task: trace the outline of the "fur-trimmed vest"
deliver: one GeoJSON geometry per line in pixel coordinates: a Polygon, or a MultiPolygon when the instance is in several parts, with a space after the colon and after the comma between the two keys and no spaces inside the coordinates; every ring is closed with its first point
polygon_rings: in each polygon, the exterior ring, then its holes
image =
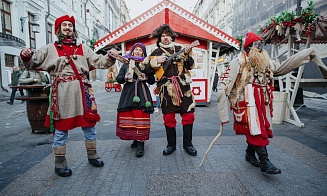
{"type": "Polygon", "coordinates": [[[242,53],[239,58],[242,58],[240,59],[239,59],[241,63],[240,70],[238,74],[232,89],[228,98],[231,104],[231,107],[235,107],[240,95],[243,91],[245,87],[249,82],[251,78],[251,66],[248,60],[247,59],[246,55],[242,53]]]}

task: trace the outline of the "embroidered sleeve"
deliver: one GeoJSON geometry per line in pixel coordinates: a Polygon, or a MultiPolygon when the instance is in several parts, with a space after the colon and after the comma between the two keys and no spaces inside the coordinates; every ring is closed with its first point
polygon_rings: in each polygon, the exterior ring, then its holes
{"type": "Polygon", "coordinates": [[[36,70],[34,69],[43,70],[47,70],[51,63],[49,62],[53,59],[50,58],[53,58],[51,50],[51,48],[53,45],[54,44],[49,44],[35,51],[29,61],[23,61],[24,66],[29,70],[36,70]]]}
{"type": "Polygon", "coordinates": [[[115,63],[116,62],[107,56],[109,55],[96,54],[90,47],[83,45],[83,50],[85,53],[86,57],[88,61],[89,68],[93,67],[99,69],[106,69],[114,65],[115,63]]]}
{"type": "Polygon", "coordinates": [[[218,86],[218,90],[223,90],[228,97],[232,89],[239,71],[241,63],[243,63],[239,56],[232,61],[226,70],[222,75],[220,78],[220,80],[218,86]]]}
{"type": "Polygon", "coordinates": [[[228,101],[227,96],[229,96],[229,94],[233,87],[240,68],[240,57],[236,57],[230,64],[226,71],[222,75],[218,84],[218,92],[217,96],[218,106],[218,115],[220,119],[220,121],[224,124],[229,122],[229,116],[228,101]]]}

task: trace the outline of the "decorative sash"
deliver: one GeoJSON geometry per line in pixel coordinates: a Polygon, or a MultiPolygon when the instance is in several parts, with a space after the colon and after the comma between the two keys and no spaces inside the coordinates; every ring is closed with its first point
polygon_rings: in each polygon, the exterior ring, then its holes
{"type": "MultiPolygon", "coordinates": [[[[84,86],[81,75],[80,76],[75,65],[71,58],[69,61],[69,62],[74,72],[76,77],[79,81],[80,85],[80,89],[82,93],[82,97],[84,112],[84,117],[87,121],[92,122],[96,122],[100,121],[100,117],[98,113],[97,115],[97,110],[91,108],[92,103],[89,103],[90,101],[90,92],[91,85],[88,86],[90,87],[84,86]],[[86,91],[88,95],[88,103],[91,106],[87,107],[86,103],[87,103],[86,95],[86,91]]],[[[83,76],[85,76],[84,74],[83,76]]]]}
{"type": "MultiPolygon", "coordinates": [[[[54,112],[53,113],[53,118],[54,120],[58,120],[60,119],[59,106],[58,108],[57,97],[57,90],[59,82],[69,82],[75,80],[77,80],[77,77],[75,75],[71,76],[63,75],[65,76],[57,76],[52,85],[51,97],[50,111],[54,112]]],[[[86,76],[83,77],[86,78],[86,76]]]]}

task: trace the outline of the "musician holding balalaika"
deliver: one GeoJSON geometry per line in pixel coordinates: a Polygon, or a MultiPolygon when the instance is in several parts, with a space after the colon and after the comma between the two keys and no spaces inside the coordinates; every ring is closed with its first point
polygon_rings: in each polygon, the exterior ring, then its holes
{"type": "Polygon", "coordinates": [[[198,41],[184,47],[175,45],[174,41],[177,35],[167,24],[163,24],[153,31],[149,38],[157,38],[157,48],[143,61],[145,64],[145,72],[156,74],[158,80],[156,90],[160,98],[160,106],[162,109],[164,124],[166,129],[166,133],[168,144],[164,150],[162,155],[171,155],[176,149],[176,124],[175,113],[180,113],[182,119],[183,131],[183,148],[190,156],[196,156],[197,152],[192,143],[192,131],[194,120],[194,113],[195,101],[191,91],[190,83],[192,81],[189,72],[194,66],[191,49],[196,45],[198,45],[198,41]]]}

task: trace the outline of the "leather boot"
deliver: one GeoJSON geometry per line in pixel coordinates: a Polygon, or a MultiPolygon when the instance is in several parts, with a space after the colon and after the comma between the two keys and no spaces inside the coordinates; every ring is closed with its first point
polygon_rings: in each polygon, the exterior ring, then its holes
{"type": "Polygon", "coordinates": [[[163,154],[164,155],[169,155],[173,153],[176,149],[176,128],[174,127],[175,128],[170,128],[166,126],[165,128],[166,128],[167,143],[168,143],[167,147],[164,149],[163,154]]]}
{"type": "Polygon", "coordinates": [[[100,167],[104,166],[104,163],[101,158],[97,155],[96,150],[96,140],[91,141],[87,140],[85,140],[85,146],[87,150],[87,154],[89,163],[95,167],[100,167]]]}
{"type": "Polygon", "coordinates": [[[138,144],[138,141],[136,140],[135,139],[131,145],[131,148],[137,148],[138,144]]]}
{"type": "Polygon", "coordinates": [[[66,146],[52,146],[55,157],[55,173],[60,176],[62,177],[66,177],[72,175],[72,171],[67,165],[67,161],[65,157],[66,151],[66,146]]]}
{"type": "Polygon", "coordinates": [[[250,162],[253,166],[258,167],[260,167],[260,161],[256,158],[255,153],[255,147],[252,145],[248,144],[246,151],[245,158],[246,161],[250,162]]]}
{"type": "Polygon", "coordinates": [[[192,132],[193,124],[189,124],[191,125],[184,125],[183,128],[183,148],[188,154],[192,156],[196,156],[197,155],[197,151],[192,144],[192,132]]]}
{"type": "Polygon", "coordinates": [[[267,147],[261,147],[255,146],[255,150],[259,156],[260,163],[260,167],[262,172],[266,172],[268,174],[280,174],[281,172],[281,170],[276,167],[272,164],[268,158],[268,154],[266,148],[267,147]]]}
{"type": "Polygon", "coordinates": [[[145,151],[144,150],[144,142],[140,142],[139,140],[138,144],[137,149],[135,153],[136,157],[142,157],[143,156],[145,151]]]}

